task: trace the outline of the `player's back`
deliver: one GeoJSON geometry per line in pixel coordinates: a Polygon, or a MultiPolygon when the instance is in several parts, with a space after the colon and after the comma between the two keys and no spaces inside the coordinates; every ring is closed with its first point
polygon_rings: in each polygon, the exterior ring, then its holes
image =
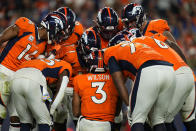
{"type": "MultiPolygon", "coordinates": [[[[69,76],[72,75],[72,69],[70,64],[62,60],[53,59],[51,60],[44,59],[38,60],[40,59],[36,59],[34,60],[27,61],[23,63],[22,63],[20,67],[19,68],[19,69],[26,68],[33,68],[37,69],[41,71],[44,77],[46,77],[46,79],[50,82],[48,83],[52,83],[56,81],[57,81],[57,78],[58,80],[60,74],[65,70],[67,70],[69,72],[69,76]]],[[[30,73],[29,75],[31,75],[30,73]]]]}
{"type": "Polygon", "coordinates": [[[148,22],[143,31],[143,35],[148,36],[152,36],[157,33],[163,33],[165,31],[170,31],[170,27],[168,25],[167,21],[162,19],[154,19],[156,20],[152,20],[148,21],[148,22]]]}
{"type": "MultiPolygon", "coordinates": [[[[154,39],[151,37],[146,36],[140,37],[137,38],[132,41],[133,43],[137,42],[145,44],[156,50],[158,52],[169,62],[173,64],[174,64],[174,70],[176,70],[180,67],[183,66],[187,66],[187,65],[177,53],[171,48],[166,44],[163,42],[159,40],[158,40],[159,38],[158,37],[158,33],[157,35],[157,39],[154,39]]],[[[159,36],[160,38],[161,36],[161,34],[159,34],[159,36]]]]}
{"type": "Polygon", "coordinates": [[[102,121],[109,121],[113,122],[115,117],[117,101],[118,99],[118,95],[117,90],[116,90],[111,77],[109,74],[110,73],[94,74],[89,73],[87,74],[79,75],[74,78],[74,90],[80,95],[81,99],[81,113],[86,119],[102,121]]]}
{"type": "Polygon", "coordinates": [[[19,28],[19,31],[18,36],[14,37],[13,39],[9,40],[0,57],[0,63],[4,66],[11,70],[16,71],[21,63],[25,61],[29,60],[33,58],[36,58],[39,54],[43,52],[46,44],[46,42],[40,41],[38,38],[38,32],[37,27],[33,22],[28,19],[24,17],[20,17],[22,18],[17,19],[15,23],[19,28]]]}
{"type": "Polygon", "coordinates": [[[115,46],[109,47],[104,53],[104,61],[107,65],[107,63],[110,57],[115,57],[116,60],[119,61],[120,67],[122,63],[122,67],[126,66],[125,63],[126,62],[130,63],[132,66],[132,67],[136,69],[136,70],[140,68],[141,65],[147,61],[152,60],[161,60],[165,61],[165,60],[161,54],[160,54],[152,48],[144,44],[140,43],[137,43],[125,41],[115,46]]]}

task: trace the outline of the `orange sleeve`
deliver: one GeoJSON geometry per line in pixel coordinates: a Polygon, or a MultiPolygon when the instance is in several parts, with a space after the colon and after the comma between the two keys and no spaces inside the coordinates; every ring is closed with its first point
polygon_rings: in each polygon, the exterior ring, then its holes
{"type": "Polygon", "coordinates": [[[157,25],[157,28],[159,28],[159,33],[163,33],[165,31],[170,31],[170,27],[168,25],[167,21],[162,19],[158,20],[158,23],[154,25],[157,25]]]}
{"type": "Polygon", "coordinates": [[[75,32],[81,36],[83,34],[84,30],[83,26],[80,22],[76,21],[75,23],[75,27],[74,32],[75,32]]]}
{"type": "Polygon", "coordinates": [[[163,42],[165,42],[167,39],[167,37],[160,33],[157,33],[153,35],[153,39],[154,38],[163,42]]]}
{"type": "Polygon", "coordinates": [[[34,28],[34,23],[30,20],[25,17],[21,17],[17,19],[15,23],[19,28],[19,36],[23,34],[25,32],[32,32],[34,28]]]}

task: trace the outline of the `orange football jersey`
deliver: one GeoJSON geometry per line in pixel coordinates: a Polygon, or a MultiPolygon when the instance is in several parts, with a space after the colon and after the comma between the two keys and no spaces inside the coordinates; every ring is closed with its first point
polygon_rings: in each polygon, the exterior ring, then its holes
{"type": "Polygon", "coordinates": [[[62,42],[49,47],[48,48],[49,51],[46,52],[48,52],[53,50],[54,49],[56,50],[56,54],[55,58],[63,60],[71,64],[73,69],[73,72],[69,82],[68,87],[73,87],[73,80],[72,82],[73,77],[79,73],[84,71],[82,67],[81,66],[80,59],[76,51],[77,43],[77,42],[80,38],[83,32],[83,27],[81,23],[77,21],[76,20],[74,31],[68,39],[62,42]]]}
{"type": "Polygon", "coordinates": [[[75,27],[73,33],[71,35],[63,44],[69,45],[70,44],[76,44],[77,46],[77,42],[80,38],[84,30],[83,25],[78,21],[75,22],[75,27]]]}
{"type": "Polygon", "coordinates": [[[34,68],[39,69],[46,78],[46,80],[52,82],[52,83],[58,80],[60,74],[65,70],[67,70],[69,72],[69,76],[73,75],[72,74],[72,68],[70,64],[62,60],[52,59],[54,60],[40,59],[37,59],[33,60],[27,61],[21,64],[19,68],[19,69],[24,68],[34,68]]]}
{"type": "Polygon", "coordinates": [[[173,64],[174,70],[178,70],[177,69],[183,66],[187,66],[187,65],[177,53],[171,48],[166,44],[163,42],[159,40],[162,40],[163,40],[164,36],[162,37],[161,38],[162,34],[156,34],[155,38],[157,39],[153,39],[152,37],[145,36],[136,38],[131,42],[136,43],[138,42],[139,43],[145,44],[149,46],[161,54],[168,62],[173,64]],[[160,39],[159,38],[160,36],[160,39]]]}
{"type": "Polygon", "coordinates": [[[37,26],[30,20],[24,17],[20,17],[20,18],[16,20],[15,24],[19,27],[19,31],[18,36],[8,41],[7,45],[4,48],[0,57],[0,63],[6,67],[11,70],[16,71],[21,63],[36,57],[45,50],[46,42],[44,41],[39,40],[38,31],[37,26]]]}
{"type": "Polygon", "coordinates": [[[81,99],[81,115],[85,117],[86,119],[102,121],[109,121],[113,122],[114,120],[115,115],[116,111],[116,107],[118,98],[118,93],[114,85],[111,76],[110,77],[109,73],[95,74],[87,73],[89,74],[77,75],[74,79],[74,92],[78,93],[81,99]]]}
{"type": "Polygon", "coordinates": [[[144,29],[143,31],[143,35],[147,36],[151,36],[157,33],[163,33],[165,31],[170,31],[170,29],[166,20],[160,19],[155,19],[157,20],[152,20],[147,22],[147,24],[144,29]]]}
{"type": "MultiPolygon", "coordinates": [[[[105,64],[109,66],[110,73],[112,73],[118,71],[124,71],[128,72],[126,74],[133,80],[134,80],[135,76],[140,68],[145,63],[149,61],[167,61],[163,56],[152,48],[144,44],[139,43],[135,43],[126,41],[119,43],[118,45],[107,48],[104,53],[104,60],[105,64]]],[[[173,64],[167,63],[170,65],[172,65],[173,64]]]]}

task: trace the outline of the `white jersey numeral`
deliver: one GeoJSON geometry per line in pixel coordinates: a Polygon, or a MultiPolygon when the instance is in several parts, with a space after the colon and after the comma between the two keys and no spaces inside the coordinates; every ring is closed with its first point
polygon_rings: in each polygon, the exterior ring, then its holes
{"type": "Polygon", "coordinates": [[[20,54],[17,58],[20,60],[21,60],[26,53],[30,50],[32,46],[29,44],[27,46],[20,54]]]}
{"type": "Polygon", "coordinates": [[[101,99],[97,99],[97,97],[95,96],[91,96],[92,101],[97,104],[100,104],[105,102],[107,98],[107,94],[106,93],[103,89],[105,82],[92,82],[92,88],[97,88],[96,93],[97,94],[101,94],[102,95],[101,99]]]}
{"type": "Polygon", "coordinates": [[[28,44],[27,47],[20,53],[20,55],[17,57],[18,58],[18,60],[21,60],[24,57],[24,59],[26,59],[26,60],[31,60],[31,57],[30,56],[32,56],[38,53],[38,51],[36,50],[32,53],[31,54],[26,54],[31,49],[32,45],[28,44]],[[26,54],[26,55],[25,54],[26,54]]]}
{"type": "Polygon", "coordinates": [[[155,43],[161,48],[166,48],[164,49],[169,48],[165,43],[159,40],[155,39],[154,38],[155,43]]]}
{"type": "Polygon", "coordinates": [[[130,45],[128,46],[130,46],[130,51],[132,55],[136,50],[136,48],[134,44],[135,43],[131,43],[128,41],[124,41],[122,45],[120,46],[123,47],[130,45]]]}
{"type": "Polygon", "coordinates": [[[39,59],[42,61],[46,63],[47,65],[52,66],[56,63],[55,62],[54,60],[47,60],[47,61],[43,59],[39,59]]]}

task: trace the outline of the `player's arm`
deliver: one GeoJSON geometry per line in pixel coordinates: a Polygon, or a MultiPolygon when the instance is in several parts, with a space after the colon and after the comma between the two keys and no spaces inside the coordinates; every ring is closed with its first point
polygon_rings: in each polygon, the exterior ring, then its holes
{"type": "Polygon", "coordinates": [[[172,34],[168,31],[165,31],[164,30],[163,35],[167,37],[167,39],[177,44],[176,40],[175,39],[172,34]]]}
{"type": "Polygon", "coordinates": [[[80,97],[78,93],[74,91],[73,95],[72,106],[72,110],[73,114],[75,117],[79,117],[81,113],[81,108],[80,110],[81,106],[81,102],[80,97]]]}
{"type": "Polygon", "coordinates": [[[12,38],[17,36],[19,32],[19,27],[18,26],[14,24],[15,25],[10,26],[3,31],[0,35],[0,47],[3,43],[4,42],[5,42],[11,39],[12,39],[12,38]]]}
{"type": "Polygon", "coordinates": [[[111,56],[108,62],[109,70],[111,75],[116,88],[117,88],[118,91],[121,98],[125,103],[127,105],[129,105],[129,97],[128,93],[127,88],[126,89],[124,82],[125,84],[125,79],[119,66],[117,61],[116,61],[115,57],[112,56],[112,58],[111,56]]]}
{"type": "Polygon", "coordinates": [[[117,105],[116,109],[116,113],[115,116],[119,116],[120,113],[122,108],[122,101],[120,97],[118,97],[117,105]]]}
{"type": "Polygon", "coordinates": [[[64,70],[60,75],[59,80],[58,79],[56,93],[54,96],[54,100],[51,106],[50,110],[50,114],[53,115],[54,113],[54,112],[59,104],[62,100],[64,96],[65,88],[66,88],[69,81],[69,72],[68,70],[64,70]]]}
{"type": "Polygon", "coordinates": [[[168,40],[166,40],[165,43],[170,46],[174,51],[175,49],[175,51],[184,61],[185,62],[187,63],[186,57],[185,56],[180,48],[177,44],[172,41],[168,40]]]}

